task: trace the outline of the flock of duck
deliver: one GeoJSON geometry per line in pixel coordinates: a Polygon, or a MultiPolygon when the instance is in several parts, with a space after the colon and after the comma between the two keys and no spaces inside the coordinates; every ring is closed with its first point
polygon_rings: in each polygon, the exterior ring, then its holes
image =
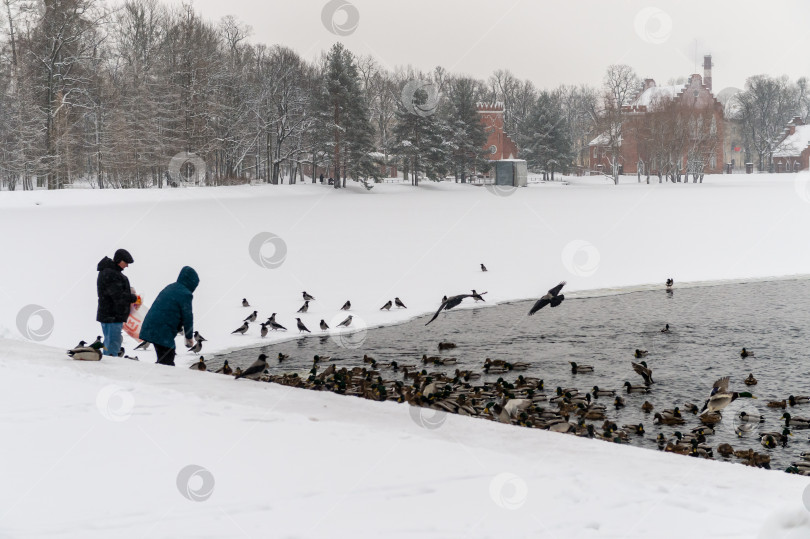
{"type": "MultiPolygon", "coordinates": [[[[315,355],[309,372],[272,374],[269,356],[262,354],[246,369],[232,369],[227,360],[216,372],[225,375],[320,391],[327,391],[379,401],[389,400],[439,411],[481,418],[529,428],[537,428],[617,443],[627,443],[646,434],[643,423],[619,425],[608,418],[608,405],[619,411],[630,405],[628,396],[649,394],[654,391],[653,371],[643,358],[649,353],[635,348],[631,365],[643,382],[637,386],[625,381],[621,390],[607,389],[594,385],[586,391],[571,387],[546,392],[543,379],[518,374],[532,367],[529,362],[515,362],[486,358],[479,371],[456,368],[457,358],[423,354],[418,363],[381,362],[367,355],[363,356],[363,366],[338,367],[339,358],[315,355]],[[480,381],[487,375],[499,375],[496,381],[480,381]]],[[[715,448],[709,441],[723,417],[722,410],[739,398],[757,399],[750,391],[730,391],[730,376],[715,381],[702,407],[689,403],[658,410],[647,400],[639,407],[645,415],[652,414],[652,425],[680,428],[667,437],[662,431],[655,440],[659,450],[711,460],[717,455],[724,459],[739,458],[745,465],[769,468],[772,451],[787,447],[794,430],[810,429],[810,418],[795,416],[785,410],[781,418],[785,422],[779,429],[756,434],[763,450],[739,449],[722,442],[715,448]],[[686,425],[691,416],[698,423],[692,427],[686,425]]],[[[758,430],[765,417],[737,411],[732,419],[734,432],[740,437],[758,430]]],[[[533,315],[546,306],[557,307],[565,300],[561,291],[566,282],[561,282],[536,301],[528,314],[533,315]]],[[[444,310],[450,310],[468,297],[483,302],[483,293],[473,292],[444,298],[427,326],[444,310]]],[[[810,404],[810,396],[791,395],[784,399],[766,403],[769,408],[787,409],[810,404]]],[[[810,452],[802,452],[785,471],[810,476],[810,452]]],[[[594,366],[569,361],[573,375],[594,373],[594,366]]],[[[268,329],[286,329],[275,321],[275,312],[262,327],[262,337],[268,329]]],[[[255,310],[234,333],[244,333],[257,316],[255,310]]],[[[439,353],[455,349],[455,343],[439,342],[437,348],[439,353]]],[[[204,371],[208,370],[203,356],[189,368],[204,371]]],[[[758,384],[752,372],[743,382],[749,387],[758,384]]],[[[315,298],[305,292],[302,313],[315,298]]],[[[276,359],[278,363],[290,360],[290,355],[279,353],[276,359]]],[[[753,352],[743,348],[739,356],[744,359],[753,356],[753,352]]],[[[309,332],[298,317],[298,332],[309,332]]],[[[674,281],[669,278],[666,283],[667,292],[671,293],[674,281]]],[[[352,322],[350,314],[340,325],[347,328],[352,322]]],[[[398,308],[407,308],[399,298],[394,298],[398,308]]],[[[672,333],[668,323],[660,331],[664,334],[672,333]]],[[[348,300],[341,310],[349,310],[352,306],[348,300]]],[[[393,303],[389,301],[381,308],[390,309],[393,303]]],[[[321,329],[326,331],[325,322],[321,319],[321,329]]],[[[243,307],[251,306],[244,298],[243,307]]]]}

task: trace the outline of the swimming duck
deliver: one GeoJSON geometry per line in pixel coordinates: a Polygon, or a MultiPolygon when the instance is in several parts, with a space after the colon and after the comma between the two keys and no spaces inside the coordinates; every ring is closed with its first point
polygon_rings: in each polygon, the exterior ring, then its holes
{"type": "Polygon", "coordinates": [[[666,409],[661,412],[663,416],[668,418],[672,417],[677,418],[682,418],[682,415],[679,407],[677,406],[673,409],[666,409]]]}
{"type": "Polygon", "coordinates": [[[754,377],[752,373],[750,373],[748,377],[744,380],[744,383],[749,386],[756,385],[758,382],[756,378],[754,377]]]}
{"type": "Polygon", "coordinates": [[[635,393],[649,393],[650,391],[649,387],[643,386],[632,386],[629,382],[625,382],[623,387],[626,387],[626,391],[628,394],[635,393]]]}
{"type": "Polygon", "coordinates": [[[644,381],[645,385],[650,385],[655,382],[652,377],[652,371],[648,367],[645,361],[641,361],[640,363],[631,362],[634,370],[637,374],[641,375],[644,381]]]}
{"type": "Polygon", "coordinates": [[[598,408],[588,407],[583,404],[578,404],[578,408],[577,413],[579,415],[584,419],[589,420],[604,420],[606,416],[604,411],[598,408]]]}
{"type": "Polygon", "coordinates": [[[666,324],[665,327],[660,330],[660,332],[665,333],[669,333],[670,331],[670,329],[669,324],[666,324]]]}
{"type": "Polygon", "coordinates": [[[780,408],[785,409],[787,405],[787,401],[785,400],[781,400],[783,401],[770,401],[767,403],[767,407],[772,408],[780,408]]]}
{"type": "Polygon", "coordinates": [[[654,413],[654,423],[661,425],[682,425],[686,423],[682,418],[678,417],[666,417],[659,413],[654,413]]]}
{"type": "Polygon", "coordinates": [[[745,423],[761,423],[765,421],[765,417],[761,415],[753,415],[749,414],[742,410],[737,417],[738,420],[745,423]]]}
{"type": "Polygon", "coordinates": [[[734,452],[734,448],[730,444],[726,443],[721,443],[717,448],[717,452],[722,456],[726,458],[730,457],[734,452]]]}
{"type": "Polygon", "coordinates": [[[743,347],[740,353],[740,357],[744,359],[748,357],[754,357],[754,352],[751,352],[747,351],[745,347],[743,347]]]}
{"type": "Polygon", "coordinates": [[[645,431],[642,423],[637,424],[628,424],[622,425],[622,429],[632,432],[637,435],[644,435],[645,431]]]}
{"type": "Polygon", "coordinates": [[[644,350],[636,349],[634,355],[635,358],[640,358],[645,357],[648,355],[648,351],[644,350]]]}
{"type": "Polygon", "coordinates": [[[280,352],[279,351],[277,359],[278,359],[279,362],[281,362],[290,358],[290,355],[288,354],[284,354],[280,352]]]}
{"type": "Polygon", "coordinates": [[[438,345],[438,350],[441,351],[456,348],[456,344],[449,342],[440,342],[438,345]]]}
{"type": "Polygon", "coordinates": [[[615,390],[602,390],[597,386],[593,386],[592,391],[594,397],[605,396],[615,396],[615,390]]]}
{"type": "Polygon", "coordinates": [[[614,405],[617,409],[625,406],[625,400],[620,396],[616,396],[614,400],[614,405]]]}
{"type": "Polygon", "coordinates": [[[791,395],[788,399],[789,406],[795,406],[801,404],[805,404],[810,402],[810,397],[806,396],[795,396],[791,395]]]}
{"type": "Polygon", "coordinates": [[[641,408],[645,413],[649,413],[649,412],[653,411],[654,407],[649,401],[645,401],[642,405],[641,408]]]}
{"type": "Polygon", "coordinates": [[[702,413],[699,417],[699,419],[704,425],[713,426],[720,422],[723,419],[720,413],[715,411],[713,412],[707,412],[702,413]]]}
{"type": "Polygon", "coordinates": [[[785,420],[785,426],[790,427],[796,429],[806,429],[810,428],[810,419],[799,417],[792,417],[790,413],[785,412],[781,418],[785,420]]]}
{"type": "Polygon", "coordinates": [[[590,365],[579,365],[575,362],[569,362],[571,365],[571,369],[573,374],[591,373],[594,372],[594,367],[590,365]]]}

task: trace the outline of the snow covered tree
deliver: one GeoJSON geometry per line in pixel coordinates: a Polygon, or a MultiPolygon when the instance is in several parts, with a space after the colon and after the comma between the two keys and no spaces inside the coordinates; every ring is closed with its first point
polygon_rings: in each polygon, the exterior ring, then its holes
{"type": "Polygon", "coordinates": [[[485,94],[485,88],[472,78],[462,77],[449,81],[446,97],[446,119],[448,131],[447,139],[449,146],[451,168],[464,184],[470,173],[483,171],[489,167],[484,146],[487,140],[487,134],[477,111],[477,104],[485,94]]]}
{"type": "Polygon", "coordinates": [[[572,160],[571,136],[568,130],[567,118],[562,107],[562,95],[558,92],[541,91],[533,106],[529,117],[518,141],[521,152],[529,167],[535,169],[539,169],[550,172],[552,181],[555,170],[561,169],[566,172],[572,160]]]}

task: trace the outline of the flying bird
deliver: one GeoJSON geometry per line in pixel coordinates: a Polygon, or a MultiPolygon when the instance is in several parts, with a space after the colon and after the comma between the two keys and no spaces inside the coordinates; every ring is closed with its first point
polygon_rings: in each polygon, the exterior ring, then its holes
{"type": "Polygon", "coordinates": [[[395,297],[395,301],[394,299],[395,305],[399,308],[407,308],[403,302],[397,297],[395,297]]]}
{"type": "Polygon", "coordinates": [[[238,328],[230,333],[233,334],[238,333],[243,334],[247,331],[249,327],[249,323],[244,321],[243,325],[238,328]]]}
{"type": "Polygon", "coordinates": [[[485,301],[483,297],[482,296],[489,292],[477,293],[473,288],[471,296],[475,299],[476,302],[481,301],[485,301]]]}
{"type": "Polygon", "coordinates": [[[325,331],[329,329],[329,327],[322,318],[320,322],[320,329],[323,331],[325,331]]]}
{"type": "Polygon", "coordinates": [[[562,281],[561,283],[549,290],[546,294],[536,301],[529,313],[529,315],[534,315],[537,311],[550,304],[552,308],[560,305],[564,299],[564,295],[560,294],[563,287],[566,283],[566,281],[562,281]]]}
{"type": "Polygon", "coordinates": [[[338,323],[338,327],[347,327],[351,324],[352,320],[352,315],[349,315],[346,319],[339,324],[338,323]]]}
{"type": "Polygon", "coordinates": [[[388,300],[380,309],[381,310],[390,310],[393,304],[392,301],[388,300]]]}
{"type": "Polygon", "coordinates": [[[244,298],[242,300],[242,306],[245,307],[250,307],[249,301],[244,298]]]}
{"type": "Polygon", "coordinates": [[[257,318],[257,311],[254,310],[253,313],[246,318],[245,317],[244,321],[249,322],[255,322],[255,321],[257,318]]]}
{"type": "Polygon", "coordinates": [[[450,297],[444,296],[443,300],[440,306],[432,318],[425,324],[426,326],[436,319],[442,310],[449,310],[459,305],[465,298],[472,297],[472,294],[463,294],[450,297]]]}
{"type": "Polygon", "coordinates": [[[311,333],[304,324],[301,320],[300,318],[296,318],[297,322],[297,328],[299,329],[299,333],[304,332],[311,333]]]}
{"type": "Polygon", "coordinates": [[[245,378],[256,380],[261,377],[261,376],[267,368],[267,356],[264,354],[260,354],[255,362],[249,366],[246,370],[239,372],[239,368],[234,379],[245,378]]]}
{"type": "Polygon", "coordinates": [[[306,301],[314,301],[315,299],[314,297],[309,294],[305,291],[303,291],[302,296],[303,294],[303,299],[306,301]]]}
{"type": "Polygon", "coordinates": [[[652,377],[652,370],[648,368],[648,367],[645,361],[641,361],[640,363],[631,362],[634,370],[637,374],[641,375],[644,380],[644,384],[648,386],[655,383],[652,377]]]}
{"type": "Polygon", "coordinates": [[[306,300],[304,304],[297,312],[300,313],[306,313],[308,310],[309,304],[309,300],[306,300]]]}
{"type": "Polygon", "coordinates": [[[486,272],[488,271],[486,267],[482,262],[480,265],[482,272],[486,272]]]}
{"type": "Polygon", "coordinates": [[[351,308],[351,302],[347,300],[341,308],[341,310],[350,310],[351,308]]]}

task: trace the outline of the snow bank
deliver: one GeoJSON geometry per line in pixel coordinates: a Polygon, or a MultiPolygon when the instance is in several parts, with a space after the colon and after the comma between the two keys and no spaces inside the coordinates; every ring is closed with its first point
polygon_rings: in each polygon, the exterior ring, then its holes
{"type": "Polygon", "coordinates": [[[360,186],[343,191],[312,185],[137,191],[0,193],[1,252],[0,375],[4,437],[0,499],[0,536],[94,537],[261,536],[284,537],[503,537],[675,537],[699,528],[701,536],[760,537],[810,537],[810,523],[803,503],[807,478],[678,456],[431,412],[389,402],[380,403],[153,365],[151,351],[138,362],[119,360],[85,363],[67,360],[62,349],[99,334],[95,320],[95,263],[119,247],[128,248],[136,260],[125,272],[148,301],[187,264],[197,268],[202,280],[195,297],[196,327],[209,339],[203,354],[260,342],[256,325],[244,336],[229,335],[252,310],[240,307],[246,296],[264,318],[276,311],[279,322],[293,329],[303,289],[317,298],[303,319],[312,330],[322,317],[333,326],[346,315],[337,309],[349,298],[358,322],[371,326],[399,321],[435,310],[442,295],[487,290],[488,303],[534,297],[566,278],[566,294],[641,285],[659,286],[671,275],[677,282],[744,279],[810,273],[810,258],[801,236],[810,226],[808,175],[707,177],[703,185],[637,185],[633,179],[617,187],[602,178],[571,179],[571,185],[534,185],[514,191],[450,184],[378,185],[368,193],[360,186]],[[387,312],[378,307],[398,295],[409,309],[387,312]],[[263,233],[264,248],[250,251],[251,240],[263,233]]]}

